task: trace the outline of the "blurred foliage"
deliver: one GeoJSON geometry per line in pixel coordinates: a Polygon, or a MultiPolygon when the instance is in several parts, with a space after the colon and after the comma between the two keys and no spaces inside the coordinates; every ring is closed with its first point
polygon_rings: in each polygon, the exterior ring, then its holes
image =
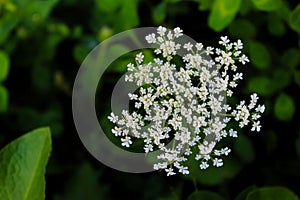
{"type": "MultiPolygon", "coordinates": [[[[46,199],[108,199],[133,198],[145,200],[156,199],[195,199],[199,198],[222,199],[268,199],[285,198],[296,199],[295,195],[300,196],[300,140],[299,109],[300,95],[300,3],[296,0],[169,0],[156,1],[136,0],[89,0],[85,1],[73,0],[0,0],[0,120],[1,127],[0,148],[19,136],[21,132],[26,132],[36,127],[47,125],[51,127],[53,139],[53,149],[46,175],[46,199]],[[202,172],[195,161],[191,162],[193,176],[184,177],[180,176],[169,178],[159,172],[144,174],[129,174],[118,172],[103,165],[92,158],[81,143],[73,124],[71,104],[72,85],[80,65],[88,53],[98,44],[113,35],[131,28],[162,25],[172,28],[179,26],[183,29],[185,34],[206,45],[215,44],[220,36],[227,35],[233,39],[241,38],[244,43],[246,52],[251,60],[251,64],[240,69],[244,72],[244,79],[238,90],[238,97],[243,97],[253,92],[259,93],[267,107],[267,112],[263,117],[263,128],[260,134],[249,134],[249,130],[240,131],[238,140],[231,144],[233,151],[220,170],[213,168],[202,172]]],[[[112,64],[99,84],[97,112],[99,120],[104,129],[109,131],[111,127],[106,118],[110,110],[109,98],[115,83],[126,70],[126,64],[133,59],[131,54],[120,58],[112,64]]],[[[124,50],[124,46],[120,45],[107,50],[109,54],[124,50]]],[[[29,150],[37,144],[28,144],[29,150]]],[[[147,50],[147,57],[152,57],[147,50]]]]}

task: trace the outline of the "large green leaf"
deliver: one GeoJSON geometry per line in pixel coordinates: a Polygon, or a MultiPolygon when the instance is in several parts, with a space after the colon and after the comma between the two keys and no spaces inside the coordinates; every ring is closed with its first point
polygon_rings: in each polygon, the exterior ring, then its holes
{"type": "Polygon", "coordinates": [[[275,102],[274,109],[275,116],[280,120],[284,121],[288,121],[291,120],[294,114],[295,110],[295,104],[293,98],[288,95],[284,93],[281,93],[277,98],[275,102]]]}
{"type": "Polygon", "coordinates": [[[49,128],[40,128],[26,134],[17,139],[9,144],[0,151],[0,200],[41,200],[45,198],[45,168],[50,154],[51,146],[51,136],[49,128]]]}
{"type": "Polygon", "coordinates": [[[220,0],[216,0],[213,5],[212,8],[211,12],[209,16],[208,23],[211,28],[216,31],[221,31],[229,25],[235,17],[237,13],[239,10],[241,4],[241,0],[226,0],[228,1],[220,0]]]}
{"type": "Polygon", "coordinates": [[[224,200],[224,198],[218,194],[210,191],[206,191],[202,190],[204,191],[197,191],[191,194],[187,199],[188,200],[203,200],[201,199],[206,200],[224,200]]]}
{"type": "Polygon", "coordinates": [[[298,197],[290,190],[286,188],[282,187],[264,187],[266,188],[261,188],[249,193],[246,199],[247,200],[298,200],[298,197]]]}
{"type": "Polygon", "coordinates": [[[290,20],[289,20],[291,28],[298,32],[299,34],[300,32],[300,2],[297,7],[291,12],[290,16],[290,20]]]}
{"type": "Polygon", "coordinates": [[[10,64],[9,56],[4,52],[2,51],[0,51],[0,81],[4,81],[7,78],[9,70],[10,64]]]}
{"type": "Polygon", "coordinates": [[[282,4],[282,1],[280,0],[252,0],[253,4],[255,5],[257,9],[264,11],[273,11],[279,9],[282,4]]]}

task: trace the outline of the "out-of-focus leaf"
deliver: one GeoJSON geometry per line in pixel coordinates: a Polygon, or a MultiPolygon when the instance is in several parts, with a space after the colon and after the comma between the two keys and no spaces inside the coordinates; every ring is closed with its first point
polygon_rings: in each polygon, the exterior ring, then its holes
{"type": "Polygon", "coordinates": [[[4,51],[0,51],[0,82],[5,80],[7,77],[9,73],[10,63],[9,57],[4,51]]]}
{"type": "Polygon", "coordinates": [[[291,28],[298,32],[299,34],[300,32],[300,2],[295,9],[290,13],[290,17],[289,21],[291,28]]]}
{"type": "Polygon", "coordinates": [[[277,14],[269,14],[268,25],[268,29],[271,34],[276,36],[279,37],[283,36],[284,35],[286,30],[285,31],[285,27],[284,23],[277,14]]]}
{"type": "Polygon", "coordinates": [[[165,1],[163,1],[160,3],[153,9],[152,16],[154,23],[158,24],[162,24],[162,23],[164,20],[166,16],[166,13],[167,5],[165,1]]]}
{"type": "Polygon", "coordinates": [[[246,199],[247,200],[298,200],[298,198],[292,191],[287,188],[283,187],[267,187],[263,188],[260,188],[249,193],[246,199]]]}
{"type": "Polygon", "coordinates": [[[210,13],[208,21],[209,27],[218,32],[221,31],[229,25],[235,17],[240,7],[241,1],[242,0],[226,0],[228,1],[220,0],[215,0],[215,2],[213,4],[212,9],[210,13]]]}
{"type": "MultiPolygon", "coordinates": [[[[123,73],[126,72],[127,66],[128,62],[129,63],[128,59],[125,59],[119,58],[119,60],[115,61],[112,66],[109,67],[108,70],[114,72],[119,72],[123,73]]],[[[107,50],[109,56],[119,55],[123,55],[123,54],[128,52],[130,51],[126,46],[120,45],[116,44],[118,45],[114,45],[109,48],[108,51],[107,50]]],[[[131,60],[130,58],[129,60],[131,60]]]]}
{"type": "Polygon", "coordinates": [[[107,26],[103,26],[100,30],[98,34],[98,38],[100,42],[105,41],[103,40],[107,39],[112,36],[114,32],[111,28],[107,26]]]}
{"type": "Polygon", "coordinates": [[[297,67],[300,63],[300,50],[295,48],[291,48],[284,51],[284,52],[281,58],[281,65],[289,67],[291,69],[293,69],[297,67]]]}
{"type": "Polygon", "coordinates": [[[254,25],[249,20],[243,19],[236,19],[229,27],[229,31],[231,35],[237,38],[247,39],[249,38],[253,38],[256,34],[256,29],[254,25]]]}
{"type": "Polygon", "coordinates": [[[188,200],[203,200],[201,199],[206,200],[226,200],[223,197],[216,193],[210,191],[206,191],[204,190],[202,191],[197,191],[191,194],[187,199],[188,200]]]}
{"type": "Polygon", "coordinates": [[[280,90],[286,87],[291,83],[292,77],[290,71],[289,71],[286,69],[275,69],[273,73],[273,82],[274,86],[272,86],[278,90],[280,90]]]}
{"type": "Polygon", "coordinates": [[[300,87],[300,71],[298,70],[294,72],[294,80],[299,87],[300,87]]]}
{"type": "Polygon", "coordinates": [[[52,85],[53,85],[53,75],[49,67],[45,66],[38,66],[40,65],[32,67],[32,71],[31,78],[34,85],[38,91],[42,93],[46,93],[50,90],[52,85]]]}
{"type": "Polygon", "coordinates": [[[240,7],[239,11],[242,16],[243,14],[243,16],[247,14],[252,10],[253,10],[253,6],[254,8],[252,1],[253,0],[243,0],[240,7]]]}
{"type": "Polygon", "coordinates": [[[51,136],[49,128],[41,128],[30,132],[13,141],[0,151],[0,199],[40,200],[45,199],[45,169],[50,154],[51,146],[51,136]]]}
{"type": "Polygon", "coordinates": [[[258,42],[251,42],[250,45],[249,54],[251,61],[257,68],[261,69],[265,69],[269,67],[271,61],[271,57],[268,50],[262,43],[258,42]]]}
{"type": "Polygon", "coordinates": [[[272,11],[276,10],[280,8],[282,4],[282,1],[280,0],[252,0],[253,4],[255,5],[257,9],[264,11],[272,11]]]}
{"type": "Polygon", "coordinates": [[[288,95],[284,93],[281,93],[277,98],[275,102],[274,109],[274,113],[277,118],[278,119],[283,121],[287,121],[291,120],[294,114],[295,110],[295,104],[293,98],[288,95]]]}
{"type": "Polygon", "coordinates": [[[3,16],[1,16],[0,21],[0,44],[4,42],[9,35],[12,30],[13,30],[18,23],[20,19],[19,18],[18,14],[14,13],[8,13],[3,16]]]}
{"type": "Polygon", "coordinates": [[[222,183],[233,178],[234,177],[239,173],[242,167],[242,166],[239,162],[232,158],[230,159],[224,159],[224,164],[222,167],[218,168],[211,166],[207,169],[206,170],[202,170],[199,168],[200,162],[192,159],[189,162],[190,174],[186,176],[189,177],[193,179],[195,178],[198,182],[204,185],[217,185],[222,183]]]}
{"type": "Polygon", "coordinates": [[[246,136],[242,135],[239,135],[239,136],[235,142],[234,145],[234,152],[237,154],[241,161],[245,162],[243,163],[248,163],[252,162],[255,158],[254,146],[253,145],[250,140],[246,136]]]}
{"type": "Polygon", "coordinates": [[[211,9],[212,6],[215,0],[196,0],[199,4],[199,10],[207,10],[211,9]]]}
{"type": "Polygon", "coordinates": [[[138,25],[139,24],[138,5],[138,1],[136,0],[126,0],[126,3],[124,0],[124,2],[121,9],[119,14],[119,18],[116,22],[118,26],[117,27],[123,30],[129,29],[134,27],[138,25]]]}
{"type": "Polygon", "coordinates": [[[253,191],[257,189],[257,187],[255,186],[252,186],[248,187],[245,189],[240,193],[239,194],[234,200],[245,200],[248,194],[253,191]]]}
{"type": "Polygon", "coordinates": [[[6,111],[8,107],[9,95],[7,90],[4,86],[0,85],[0,113],[3,112],[5,112],[6,111]]]}
{"type": "Polygon", "coordinates": [[[298,137],[296,141],[295,146],[296,152],[299,158],[300,158],[300,131],[298,134],[298,137]]]}
{"type": "MultiPolygon", "coordinates": [[[[120,0],[96,0],[96,3],[100,11],[107,12],[107,13],[111,13],[115,11],[121,6],[122,2],[122,1],[120,0]]],[[[126,3],[126,1],[125,1],[122,3],[126,3]]]]}
{"type": "Polygon", "coordinates": [[[45,19],[50,13],[52,9],[56,4],[59,1],[57,0],[49,0],[45,1],[33,1],[27,4],[26,7],[24,14],[24,17],[28,19],[27,20],[35,22],[39,22],[45,19]]]}
{"type": "Polygon", "coordinates": [[[79,200],[86,199],[91,200],[108,199],[106,195],[107,195],[108,189],[107,185],[100,185],[99,182],[100,173],[91,166],[92,165],[88,163],[84,163],[78,167],[78,169],[68,181],[65,188],[65,193],[61,196],[56,196],[55,200],[79,200]]]}
{"type": "Polygon", "coordinates": [[[277,89],[273,87],[273,83],[271,79],[267,77],[262,76],[258,76],[249,80],[248,85],[248,90],[251,92],[256,92],[261,95],[264,96],[269,96],[273,94],[276,90],[277,89]]]}
{"type": "Polygon", "coordinates": [[[96,41],[95,38],[85,37],[82,42],[76,45],[73,50],[73,56],[76,61],[80,64],[82,63],[85,58],[96,45],[98,45],[97,39],[96,41]]]}

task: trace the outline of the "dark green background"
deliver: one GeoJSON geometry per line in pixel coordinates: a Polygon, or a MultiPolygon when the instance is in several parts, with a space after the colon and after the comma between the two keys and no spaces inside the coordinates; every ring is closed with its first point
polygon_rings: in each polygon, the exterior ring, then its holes
{"type": "MultiPolygon", "coordinates": [[[[250,186],[264,187],[269,186],[283,186],[300,196],[300,127],[299,119],[300,85],[300,5],[297,0],[199,0],[189,1],[171,0],[157,1],[135,0],[89,0],[85,1],[73,0],[44,0],[40,1],[26,0],[8,0],[0,2],[0,139],[0,148],[25,132],[40,126],[51,126],[53,142],[52,153],[47,169],[46,180],[46,199],[64,200],[89,199],[140,199],[144,200],[157,199],[185,199],[196,190],[208,190],[219,194],[227,199],[234,199],[241,191],[250,186]],[[90,50],[102,41],[117,33],[131,28],[161,25],[172,29],[178,26],[183,29],[185,34],[207,46],[216,45],[220,36],[227,35],[233,40],[240,38],[244,42],[245,51],[252,63],[240,68],[245,77],[235,92],[237,98],[245,98],[255,91],[261,97],[260,101],[266,105],[266,112],[261,120],[263,125],[261,133],[252,133],[249,128],[239,130],[241,136],[232,143],[233,151],[220,170],[212,169],[205,171],[194,169],[189,177],[180,176],[166,177],[165,173],[155,172],[144,174],[129,174],[113,170],[100,163],[89,154],[80,141],[73,123],[71,104],[72,86],[81,63],[90,50]]],[[[115,82],[126,69],[126,63],[132,61],[133,56],[128,55],[118,60],[107,70],[106,77],[98,86],[103,98],[97,98],[98,118],[108,131],[111,127],[106,118],[110,111],[109,96],[115,82]]]]}

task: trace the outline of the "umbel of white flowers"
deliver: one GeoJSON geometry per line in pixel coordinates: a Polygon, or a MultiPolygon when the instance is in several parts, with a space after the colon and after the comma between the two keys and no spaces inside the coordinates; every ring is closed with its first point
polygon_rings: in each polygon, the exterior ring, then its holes
{"type": "Polygon", "coordinates": [[[133,111],[123,110],[119,117],[113,113],[107,118],[116,126],[111,130],[114,135],[121,138],[121,145],[127,147],[131,146],[133,137],[144,139],[144,150],[147,154],[157,148],[162,152],[158,157],[159,162],[153,165],[155,170],[162,169],[166,171],[168,176],[176,173],[189,174],[189,169],[185,162],[189,159],[196,159],[199,163],[199,169],[206,169],[210,166],[221,167],[223,163],[222,156],[226,156],[232,151],[227,146],[216,150],[215,146],[224,138],[229,137],[235,138],[239,136],[237,131],[227,126],[232,119],[237,122],[240,128],[250,124],[252,126],[251,131],[260,131],[261,127],[259,120],[266,106],[257,104],[258,97],[255,93],[251,95],[249,104],[242,100],[234,108],[227,104],[225,100],[233,95],[233,89],[237,87],[239,80],[243,79],[243,74],[237,71],[237,63],[245,64],[250,60],[242,53],[243,45],[240,39],[231,43],[227,36],[221,38],[219,42],[221,48],[205,47],[200,43],[194,45],[189,42],[182,45],[175,41],[183,35],[181,29],[168,30],[160,26],[155,33],[145,36],[146,42],[159,45],[153,52],[161,58],[156,58],[151,62],[142,65],[144,56],[140,51],[135,58],[135,64],[131,63],[127,65],[129,73],[125,77],[125,81],[135,83],[139,88],[137,92],[127,94],[134,105],[133,111]],[[174,57],[182,47],[187,52],[182,58],[182,67],[175,64],[174,57]],[[172,137],[171,145],[167,145],[172,137]]]}

